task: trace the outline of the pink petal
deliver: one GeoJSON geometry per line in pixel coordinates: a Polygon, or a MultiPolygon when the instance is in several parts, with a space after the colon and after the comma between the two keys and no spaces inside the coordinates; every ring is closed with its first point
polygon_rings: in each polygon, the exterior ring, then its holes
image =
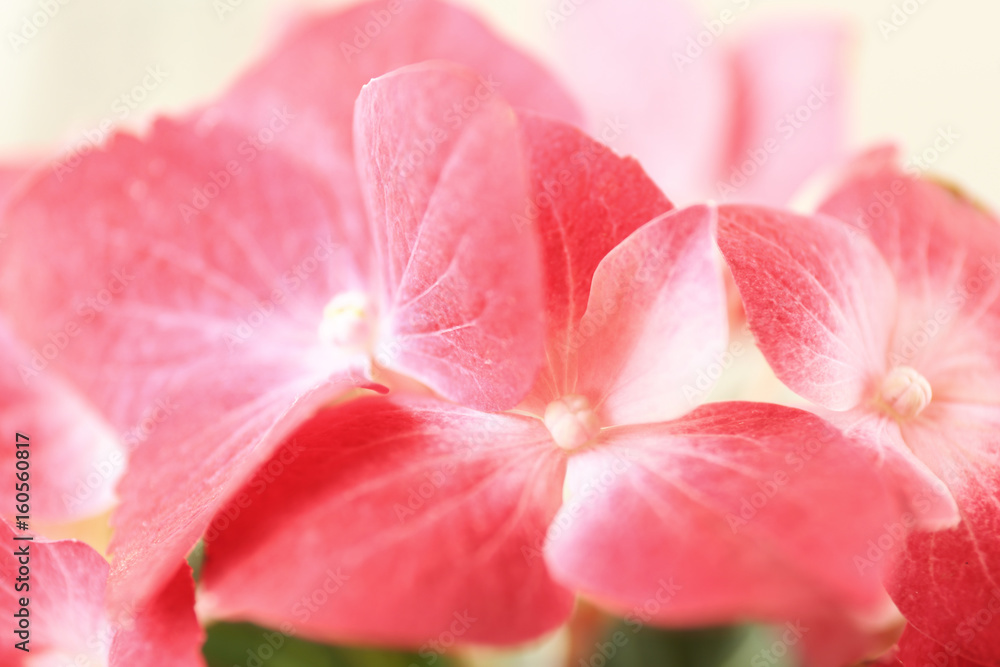
{"type": "Polygon", "coordinates": [[[360,285],[355,258],[366,251],[343,226],[337,205],[318,182],[274,151],[240,155],[243,136],[220,126],[209,132],[161,121],[144,141],[119,135],[104,152],[89,155],[70,175],[49,174],[15,200],[4,223],[11,235],[0,247],[5,270],[0,280],[0,302],[19,338],[30,348],[49,344],[49,337],[73,324],[78,332],[42,372],[61,375],[100,409],[131,451],[130,471],[119,488],[123,504],[115,519],[113,604],[132,598],[146,599],[169,581],[214,514],[270,454],[288,432],[354,383],[346,375],[352,359],[320,344],[317,332],[324,306],[334,293],[360,285]],[[197,192],[216,194],[200,208],[197,192]]]}
{"type": "Polygon", "coordinates": [[[731,109],[736,102],[725,50],[716,43],[705,49],[696,44],[701,32],[709,33],[689,4],[681,1],[649,2],[642,0],[590,0],[565,18],[554,9],[548,11],[561,71],[589,112],[590,130],[599,138],[624,154],[635,154],[658,184],[667,192],[687,203],[710,195],[719,172],[726,164],[731,109]]]}
{"type": "Polygon", "coordinates": [[[376,351],[376,363],[404,372],[428,384],[445,397],[484,410],[501,410],[514,406],[529,389],[540,366],[543,352],[541,269],[536,235],[517,226],[515,216],[523,213],[528,205],[525,163],[518,146],[516,118],[491,84],[468,70],[444,64],[425,64],[400,70],[370,82],[358,98],[355,128],[358,162],[381,262],[383,325],[376,351]]]}
{"type": "Polygon", "coordinates": [[[540,551],[545,529],[560,505],[564,462],[543,426],[536,419],[476,412],[428,399],[369,397],[320,413],[290,439],[286,456],[277,456],[264,468],[271,474],[250,485],[223,513],[233,519],[208,537],[203,582],[208,612],[221,617],[251,620],[277,628],[287,623],[306,636],[324,640],[415,646],[428,642],[508,644],[534,638],[567,620],[574,596],[550,579],[540,551]]]}
{"type": "Polygon", "coordinates": [[[908,445],[949,488],[957,501],[963,522],[950,530],[914,533],[908,540],[905,556],[891,574],[887,588],[914,629],[945,646],[954,645],[959,656],[986,664],[996,664],[1000,658],[1000,537],[1000,409],[996,406],[955,404],[935,401],[916,422],[903,427],[903,435],[908,445]]]}
{"type": "Polygon", "coordinates": [[[23,182],[30,170],[26,167],[8,164],[0,164],[0,209],[2,209],[7,200],[11,197],[14,192],[16,187],[23,182]]]}
{"type": "MultiPolygon", "coordinates": [[[[11,335],[5,322],[0,321],[0,429],[9,434],[20,433],[28,437],[30,457],[31,515],[38,520],[49,522],[71,521],[109,510],[114,501],[114,485],[124,469],[125,454],[116,435],[105,421],[76,390],[54,372],[36,373],[33,364],[47,362],[46,354],[58,354],[60,344],[71,339],[64,331],[32,350],[27,350],[11,335]]],[[[13,484],[5,487],[2,501],[4,515],[10,515],[15,505],[15,488],[13,484]]],[[[5,447],[0,457],[0,465],[13,472],[15,464],[15,447],[5,447]]]]}
{"type": "Polygon", "coordinates": [[[583,339],[580,324],[586,310],[595,271],[608,253],[639,227],[673,208],[634,159],[621,157],[573,127],[531,114],[521,113],[524,141],[529,155],[532,193],[531,205],[519,214],[518,223],[526,233],[532,225],[541,233],[546,289],[546,365],[533,391],[532,403],[543,410],[548,402],[571,392],[573,365],[583,339]]]}
{"type": "Polygon", "coordinates": [[[604,424],[615,425],[660,421],[681,416],[699,403],[698,376],[707,372],[714,363],[719,364],[727,341],[725,294],[715,255],[714,233],[715,209],[697,206],[661,216],[633,233],[603,259],[595,274],[587,309],[576,336],[581,339],[577,385],[574,393],[601,398],[596,406],[604,424]]]}
{"type": "Polygon", "coordinates": [[[367,81],[404,66],[438,58],[462,64],[498,82],[503,96],[513,104],[576,123],[580,116],[576,106],[556,80],[532,59],[505,42],[475,16],[449,4],[432,0],[408,0],[390,8],[383,0],[376,0],[344,9],[305,16],[281,40],[258,65],[240,79],[216,107],[203,113],[207,121],[223,116],[255,135],[270,125],[276,109],[287,108],[296,118],[275,140],[288,152],[320,169],[358,222],[363,218],[352,149],[352,124],[355,100],[367,81]]]}
{"type": "Polygon", "coordinates": [[[730,57],[737,96],[732,112],[733,133],[725,166],[713,190],[713,196],[721,200],[778,205],[786,203],[812,174],[840,158],[845,141],[848,99],[844,76],[847,36],[842,26],[832,22],[800,21],[772,25],[754,32],[736,46],[730,57]]]}
{"type": "Polygon", "coordinates": [[[136,664],[152,664],[179,667],[205,665],[199,650],[204,637],[194,614],[194,586],[189,569],[179,574],[162,598],[147,606],[133,606],[121,616],[109,616],[104,612],[108,564],[93,548],[75,540],[49,541],[36,536],[33,540],[14,540],[30,534],[14,530],[5,522],[0,521],[0,536],[7,546],[0,557],[0,570],[7,585],[1,594],[4,609],[14,615],[21,607],[20,598],[28,598],[29,640],[27,653],[12,647],[20,638],[4,641],[0,653],[3,664],[15,667],[28,664],[49,667],[71,664],[106,664],[110,667],[129,667],[136,664]],[[128,646],[130,661],[119,655],[119,646],[128,646]],[[19,576],[27,588],[17,592],[13,586],[19,576]],[[26,577],[18,571],[23,564],[20,559],[26,559],[29,573],[26,577]],[[27,549],[27,557],[14,554],[21,549],[27,549]]]}
{"type": "Polygon", "coordinates": [[[677,422],[606,429],[599,438],[599,445],[571,458],[567,473],[569,497],[549,531],[545,554],[555,577],[616,610],[658,624],[709,624],[748,619],[793,619],[826,612],[831,605],[867,611],[882,603],[878,572],[859,573],[854,561],[890,516],[886,495],[863,453],[852,450],[849,441],[819,418],[799,410],[770,404],[721,403],[705,405],[677,422]]]}
{"type": "Polygon", "coordinates": [[[719,210],[719,246],[725,256],[745,304],[749,324],[767,360],[779,378],[795,392],[812,401],[832,410],[847,410],[869,399],[873,381],[881,378],[887,366],[886,351],[895,320],[896,296],[892,277],[875,248],[861,237],[850,238],[840,222],[820,216],[808,217],[761,208],[725,206],[719,210]]]}
{"type": "Polygon", "coordinates": [[[1000,402],[1000,348],[994,343],[1000,335],[1000,221],[956,189],[930,180],[917,179],[913,168],[901,170],[891,149],[879,149],[866,154],[856,162],[842,187],[824,204],[822,210],[843,220],[852,236],[869,236],[883,254],[899,285],[899,322],[888,354],[893,364],[915,367],[931,383],[934,397],[961,402],[1000,402]]]}

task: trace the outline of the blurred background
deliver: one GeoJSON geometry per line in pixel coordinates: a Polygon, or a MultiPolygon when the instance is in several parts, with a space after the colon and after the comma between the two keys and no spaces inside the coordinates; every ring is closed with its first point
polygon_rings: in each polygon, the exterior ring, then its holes
{"type": "MultiPolygon", "coordinates": [[[[216,94],[279,33],[284,20],[302,6],[341,6],[341,0],[5,0],[0,5],[0,91],[0,155],[7,157],[79,141],[84,132],[95,132],[104,120],[135,126],[157,112],[185,109],[216,94]],[[40,29],[21,39],[25,20],[47,5],[58,8],[40,29]],[[138,92],[144,80],[155,83],[138,92]],[[147,79],[150,70],[161,75],[147,79]]],[[[1000,111],[1000,42],[994,32],[1000,21],[1000,3],[976,0],[738,0],[691,0],[708,20],[738,3],[737,20],[726,28],[726,40],[778,17],[818,14],[843,20],[853,33],[851,147],[860,147],[877,140],[894,139],[904,146],[904,154],[917,155],[931,146],[940,131],[950,128],[959,138],[934,164],[934,170],[958,182],[994,208],[1000,206],[1000,189],[995,188],[996,156],[1000,154],[1000,132],[995,130],[1000,111]]],[[[475,10],[522,47],[544,57],[552,30],[544,13],[568,1],[582,7],[587,0],[455,0],[475,10]]]]}
{"type": "MultiPolygon", "coordinates": [[[[1,0],[0,7],[0,91],[0,163],[68,151],[84,142],[99,143],[114,126],[139,128],[158,113],[179,112],[214,98],[279,35],[286,22],[304,7],[345,5],[345,0],[1,0]]],[[[956,139],[934,159],[932,170],[960,184],[993,208],[1000,208],[997,157],[1000,153],[1000,42],[994,33],[1000,22],[1000,3],[979,0],[689,0],[708,21],[737,5],[736,21],[726,27],[726,41],[776,19],[815,15],[836,19],[849,30],[853,45],[849,67],[850,117],[849,148],[858,150],[873,142],[891,140],[901,144],[904,156],[921,156],[943,132],[956,139]]],[[[750,627],[677,632],[643,629],[612,657],[600,652],[600,640],[622,626],[601,616],[584,635],[599,640],[571,650],[572,637],[566,631],[522,652],[470,651],[443,660],[433,656],[325,647],[290,639],[264,660],[258,655],[264,630],[243,624],[213,627],[205,652],[212,666],[253,665],[287,666],[382,665],[410,667],[451,664],[503,667],[564,664],[567,655],[578,656],[581,667],[624,667],[632,665],[785,665],[787,658],[769,653],[778,636],[765,628],[750,627]]],[[[569,2],[582,8],[588,0],[454,0],[478,13],[509,39],[546,61],[550,56],[552,30],[545,13],[569,2]]],[[[104,516],[94,521],[95,547],[106,537],[104,516]]]]}

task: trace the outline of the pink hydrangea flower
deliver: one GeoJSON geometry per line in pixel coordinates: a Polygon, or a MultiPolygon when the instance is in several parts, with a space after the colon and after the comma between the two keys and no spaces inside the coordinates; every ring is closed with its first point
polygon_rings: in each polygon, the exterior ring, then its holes
{"type": "MultiPolygon", "coordinates": [[[[203,532],[218,506],[265,461],[287,433],[317,408],[362,382],[369,352],[349,349],[372,338],[374,362],[416,376],[445,396],[493,410],[512,406],[527,391],[541,358],[542,325],[537,242],[508,223],[529,205],[512,112],[503,99],[558,115],[574,116],[573,105],[541,68],[506,46],[468,15],[439,2],[412,2],[358,58],[345,58],[337,45],[367,19],[368,6],[306,22],[218,106],[179,123],[161,121],[143,141],[122,135],[69,173],[39,173],[7,215],[3,309],[18,344],[28,349],[46,345],[51,334],[73,322],[79,333],[46,367],[44,376],[87,397],[118,433],[142,432],[133,444],[133,475],[120,487],[125,502],[116,519],[116,594],[152,594],[203,532]],[[362,146],[393,140],[398,164],[372,162],[354,174],[350,116],[361,85],[393,66],[439,56],[484,66],[487,75],[441,73],[441,88],[426,95],[396,85],[393,99],[385,101],[378,85],[370,89],[357,120],[362,146]],[[130,277],[128,286],[80,321],[80,310],[122,270],[130,277]],[[411,105],[402,125],[380,125],[381,103],[411,105]],[[379,209],[383,190],[405,193],[406,205],[379,209]],[[497,272],[519,268],[501,282],[497,272]]],[[[80,467],[61,466],[67,485],[84,479],[105,456],[94,448],[79,456],[80,467]]]]}
{"type": "MultiPolygon", "coordinates": [[[[176,194],[182,220],[194,224],[216,188],[224,188],[233,176],[226,168],[229,160],[253,162],[259,153],[281,149],[332,185],[331,213],[348,233],[364,236],[367,225],[362,193],[354,167],[351,130],[355,97],[367,81],[400,66],[437,58],[463,63],[483,73],[486,81],[513,103],[571,120],[579,117],[573,103],[536,63],[499,40],[487,27],[467,13],[435,0],[412,0],[385,16],[385,3],[365,3],[343,11],[306,17],[292,27],[270,56],[242,78],[216,107],[195,112],[190,120],[205,128],[222,122],[243,132],[234,138],[230,156],[212,165],[186,192],[176,194]]],[[[92,324],[135,286],[128,277],[135,262],[125,257],[117,267],[104,265],[108,273],[85,290],[65,290],[57,307],[34,315],[48,319],[41,330],[24,336],[19,323],[8,323],[0,315],[0,422],[37,434],[39,462],[37,518],[53,521],[73,520],[106,511],[115,503],[114,489],[130,452],[147,440],[174,411],[163,393],[109,423],[102,413],[104,405],[88,393],[92,378],[81,387],[62,370],[81,349],[80,331],[93,335],[92,324]],[[115,272],[124,271],[125,279],[115,279],[115,272]]],[[[0,167],[0,209],[6,196],[32,170],[21,166],[0,167]]],[[[80,182],[76,169],[55,164],[53,184],[80,182]]],[[[295,278],[302,275],[317,258],[301,257],[307,266],[290,266],[295,278]]],[[[367,258],[354,258],[357,273],[368,271],[367,258]]],[[[243,317],[254,319],[267,315],[248,307],[243,317]]],[[[330,251],[317,242],[316,253],[327,257],[330,251]]],[[[67,229],[80,221],[66,221],[67,229]]],[[[131,196],[143,197],[138,188],[131,196]]]]}
{"type": "Polygon", "coordinates": [[[938,653],[985,665],[1000,659],[1000,603],[993,578],[1000,569],[997,492],[1000,412],[1000,300],[1000,231],[996,218],[951,188],[900,170],[894,151],[881,148],[859,159],[842,185],[811,218],[759,208],[722,208],[719,239],[747,308],[750,325],[775,372],[791,389],[825,409],[877,455],[879,466],[900,489],[909,509],[888,527],[876,547],[857,553],[859,570],[903,548],[887,580],[889,592],[910,623],[901,646],[903,656],[926,661],[938,653]]]}
{"type": "Polygon", "coordinates": [[[361,229],[345,224],[331,188],[275,150],[255,156],[192,224],[185,223],[178,207],[232,158],[244,135],[224,126],[205,131],[162,121],[143,142],[121,135],[106,152],[89,158],[68,180],[43,179],[10,210],[9,267],[3,281],[4,305],[24,340],[42,340],[51,324],[65,317],[73,295],[88,292],[118,266],[135,273],[134,287],[115,299],[58,359],[60,369],[121,427],[138,421],[159,400],[178,406],[176,417],[164,420],[135,451],[121,490],[124,502],[115,520],[116,575],[151,593],[204,531],[226,491],[246,480],[302,419],[352,386],[372,355],[391,369],[410,372],[442,394],[482,407],[509,408],[529,387],[542,354],[538,254],[533,235],[516,230],[510,219],[528,204],[512,113],[497,97],[443,141],[429,160],[406,179],[383,173],[404,158],[414,138],[426,136],[454,102],[474,94],[479,80],[462,72],[432,68],[372,84],[359,101],[359,137],[366,183],[371,187],[373,228],[385,225],[372,246],[361,229]],[[65,259],[61,269],[39,274],[23,259],[53,252],[65,259]],[[86,236],[47,234],[45,226],[63,227],[73,220],[86,220],[86,236]],[[401,110],[372,112],[369,105],[385,103],[401,110]],[[396,193],[388,204],[375,199],[384,191],[396,193]],[[386,151],[380,144],[403,136],[386,151]]]}
{"type": "Polygon", "coordinates": [[[829,425],[804,411],[767,404],[729,403],[693,408],[683,389],[723,348],[726,338],[723,291],[713,258],[713,209],[703,206],[676,211],[632,160],[620,158],[567,125],[522,114],[542,243],[546,291],[546,362],[528,398],[515,410],[493,415],[406,393],[360,399],[320,412],[290,437],[302,451],[296,460],[272,459],[284,472],[223,510],[226,521],[207,543],[203,583],[207,615],[249,619],[325,639],[411,646],[449,636],[449,641],[513,644],[537,636],[565,622],[578,592],[637,622],[683,625],[728,622],[748,617],[778,619],[841,610],[870,610],[882,603],[879,576],[859,576],[851,559],[889,516],[884,493],[866,459],[829,425]],[[845,508],[855,520],[841,521],[845,508]]]}
{"type": "Polygon", "coordinates": [[[0,647],[0,660],[5,667],[77,665],[97,665],[111,667],[132,667],[136,665],[154,665],[166,667],[196,667],[205,665],[200,650],[204,635],[194,615],[194,587],[189,568],[178,572],[161,593],[147,604],[129,607],[114,614],[106,613],[105,602],[108,564],[93,548],[73,540],[50,541],[40,537],[18,541],[16,537],[30,537],[27,533],[16,532],[4,521],[0,521],[0,539],[5,545],[0,558],[0,574],[4,583],[0,596],[7,621],[14,617],[15,631],[21,631],[22,618],[27,625],[24,635],[8,635],[0,647]]]}

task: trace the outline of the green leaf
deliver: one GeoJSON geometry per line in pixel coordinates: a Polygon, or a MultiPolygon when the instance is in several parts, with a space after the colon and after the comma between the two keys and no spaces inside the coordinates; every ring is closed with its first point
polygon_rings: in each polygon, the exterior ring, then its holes
{"type": "MultiPolygon", "coordinates": [[[[210,667],[429,667],[429,662],[416,654],[403,652],[324,645],[285,635],[281,632],[249,624],[218,623],[208,627],[208,637],[202,651],[210,667]]],[[[434,667],[452,667],[453,663],[442,657],[434,662],[434,667]]]]}

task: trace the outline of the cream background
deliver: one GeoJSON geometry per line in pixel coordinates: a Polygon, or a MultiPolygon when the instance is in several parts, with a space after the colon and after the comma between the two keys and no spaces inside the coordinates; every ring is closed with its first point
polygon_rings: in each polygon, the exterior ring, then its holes
{"type": "MultiPolygon", "coordinates": [[[[295,6],[344,4],[341,0],[0,0],[0,159],[70,144],[111,116],[114,100],[142,81],[147,66],[160,66],[168,75],[126,120],[135,126],[157,111],[182,109],[219,91],[279,31],[282,20],[295,6]],[[42,2],[65,3],[40,31],[16,53],[8,38],[42,2]],[[221,19],[212,5],[228,1],[240,4],[221,19]]],[[[897,139],[911,155],[930,147],[940,129],[950,127],[961,137],[934,165],[934,170],[960,182],[987,203],[1000,208],[1000,184],[997,157],[1000,153],[1000,43],[995,26],[1000,25],[1000,3],[993,0],[846,0],[749,0],[750,5],[726,31],[733,36],[773,17],[819,13],[844,19],[855,34],[852,144],[857,148],[876,140],[897,139]],[[919,8],[900,29],[884,39],[877,24],[903,4],[919,8]]],[[[545,10],[555,8],[561,0],[457,0],[484,14],[520,45],[541,54],[550,29],[545,19],[545,10]]],[[[699,0],[706,19],[737,0],[699,0]]],[[[575,0],[584,12],[588,0],[575,0]]]]}

